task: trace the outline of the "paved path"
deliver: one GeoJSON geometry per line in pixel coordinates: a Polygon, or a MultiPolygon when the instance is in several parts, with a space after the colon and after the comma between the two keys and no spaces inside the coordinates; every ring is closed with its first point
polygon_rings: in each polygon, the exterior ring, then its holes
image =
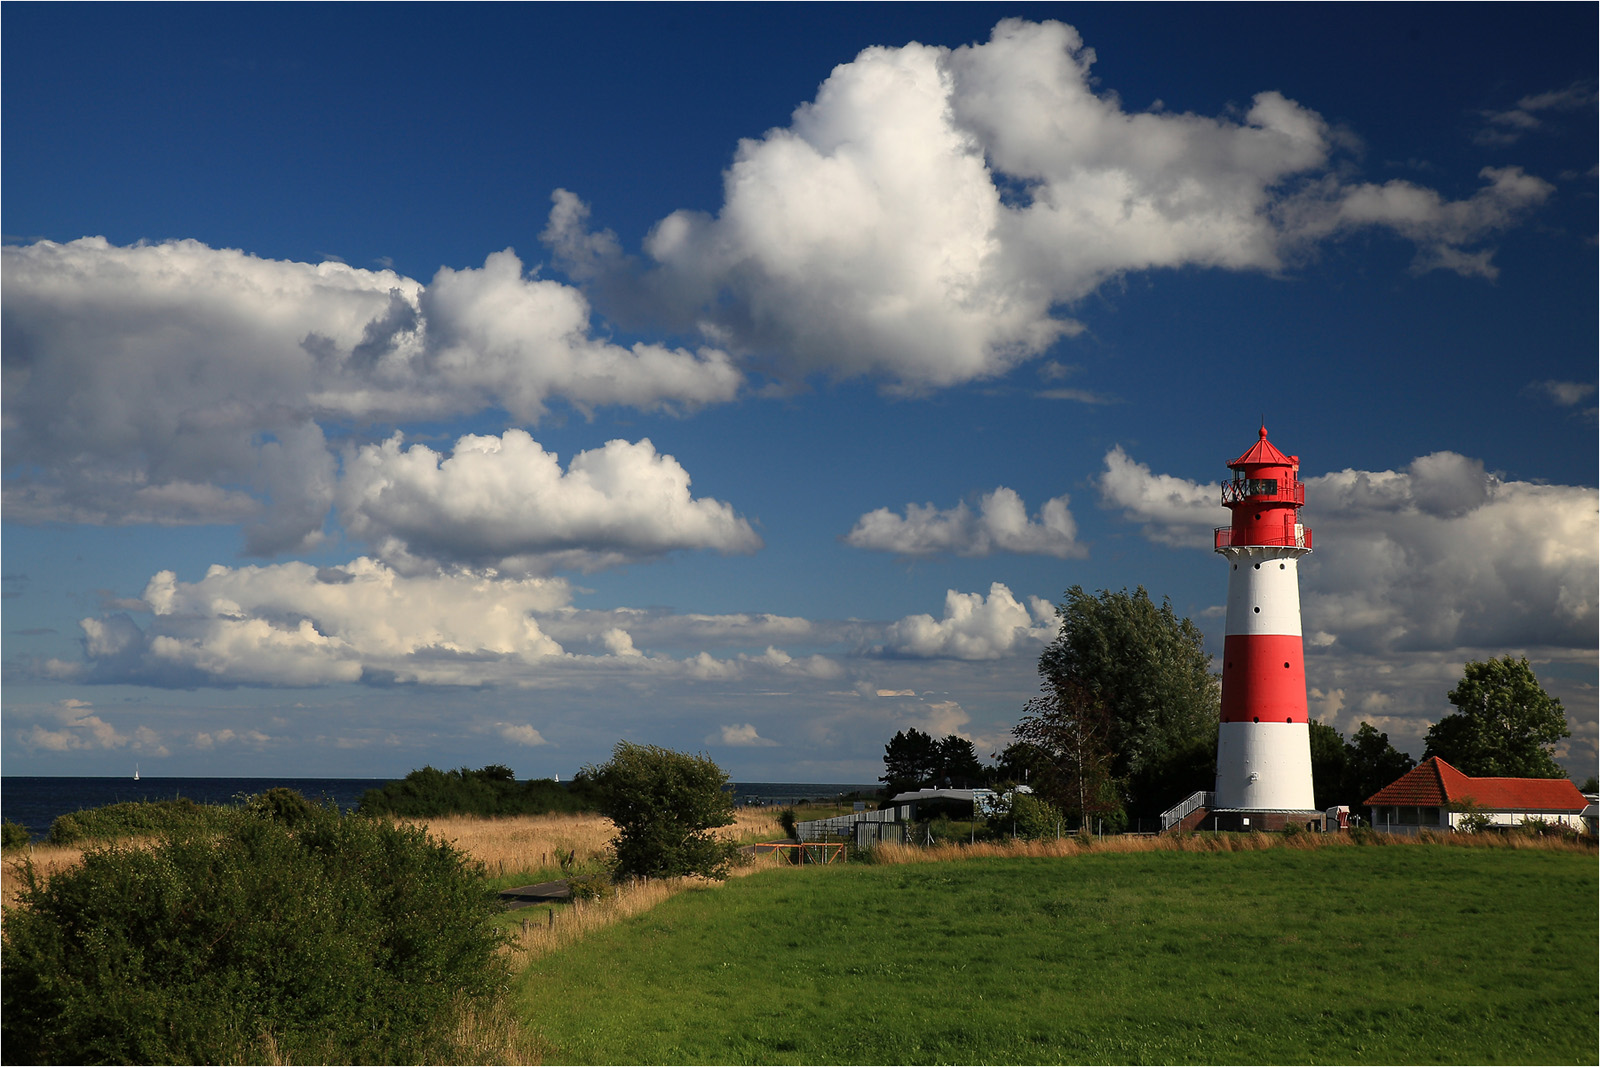
{"type": "Polygon", "coordinates": [[[558,880],[502,890],[499,895],[508,910],[553,902],[571,900],[570,888],[566,880],[558,880]]]}

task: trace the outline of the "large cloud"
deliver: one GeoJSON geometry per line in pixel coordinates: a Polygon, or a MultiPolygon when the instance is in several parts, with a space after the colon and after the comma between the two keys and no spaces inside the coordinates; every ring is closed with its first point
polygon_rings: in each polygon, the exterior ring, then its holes
{"type": "Polygon", "coordinates": [[[187,240],[118,248],[97,237],[63,244],[46,242],[3,249],[4,444],[7,518],[102,523],[252,521],[249,549],[265,554],[303,549],[316,542],[334,493],[335,465],[321,429],[326,423],[451,415],[499,407],[519,419],[536,419],[556,397],[582,409],[611,404],[649,409],[689,407],[730,400],[742,379],[721,351],[619,346],[591,337],[587,300],[571,287],[529,276],[511,250],[490,255],[481,270],[440,270],[429,286],[391,272],[268,260],[187,240]]]}
{"type": "Polygon", "coordinates": [[[762,546],[759,536],[728,504],[690,496],[690,475],[673,457],[658,454],[648,439],[633,444],[619,439],[574,457],[567,471],[523,430],[509,430],[501,437],[468,435],[458,439],[452,454],[444,457],[422,444],[403,449],[400,434],[383,443],[361,447],[349,461],[341,488],[340,513],[347,533],[373,543],[391,561],[463,562],[506,572],[547,571],[557,567],[590,570],[656,556],[675,549],[713,548],[723,552],[750,552],[762,546]]]}
{"type": "Polygon", "coordinates": [[[1088,552],[1076,539],[1077,530],[1066,494],[1046,501],[1036,519],[1030,520],[1020,495],[1003,486],[980,497],[976,512],[964,501],[952,509],[941,510],[932,505],[908,504],[904,518],[884,507],[861,516],[844,540],[854,547],[892,552],[906,556],[924,556],[942,553],[982,557],[997,551],[1078,559],[1088,552]]]}
{"type": "Polygon", "coordinates": [[[1184,266],[1277,271],[1321,241],[1356,229],[1385,228],[1418,245],[1417,268],[1492,275],[1488,238],[1549,196],[1553,187],[1514,168],[1485,169],[1481,192],[1458,202],[1408,182],[1350,183],[1339,137],[1317,113],[1269,89],[1239,117],[1128,111],[1112,92],[1096,90],[1090,69],[1096,57],[1069,25],[1006,20],[985,43],[953,49],[919,45],[869,49],[837,68],[786,126],[742,142],[724,178],[724,203],[716,216],[681,210],[659,221],[644,243],[644,265],[625,257],[614,234],[589,230],[586,205],[560,191],[544,237],[562,262],[609,304],[660,321],[698,326],[718,344],[773,356],[783,374],[878,375],[911,390],[1001,373],[1079,327],[1057,311],[1127,272],[1184,266]]]}
{"type": "MultiPolygon", "coordinates": [[[[596,677],[721,680],[744,678],[835,678],[842,672],[835,660],[819,654],[791,654],[771,644],[774,638],[815,638],[813,624],[771,616],[671,616],[625,609],[580,611],[571,606],[572,587],[563,579],[494,577],[460,571],[404,572],[365,556],[342,566],[321,568],[298,562],[232,568],[213,565],[198,582],[181,582],[171,570],[157,573],[145,587],[140,620],[127,612],[82,619],[86,658],[80,664],[52,661],[38,672],[63,680],[187,687],[201,685],[299,687],[353,683],[452,686],[594,684],[596,677]],[[692,654],[673,656],[657,649],[696,648],[692,654]]],[[[836,627],[826,639],[836,644],[857,640],[854,627],[836,627]]]]}
{"type": "Polygon", "coordinates": [[[947,590],[944,615],[940,620],[926,614],[910,615],[887,627],[885,653],[907,657],[976,660],[998,659],[1038,650],[1055,636],[1059,628],[1053,605],[1035,596],[1024,606],[1005,584],[993,582],[988,595],[947,590]]]}
{"type": "MultiPolygon", "coordinates": [[[[1600,529],[1596,489],[1501,480],[1486,471],[1482,462],[1449,451],[1416,458],[1405,471],[1340,471],[1308,479],[1306,518],[1313,527],[1315,551],[1303,565],[1307,634],[1363,652],[1454,649],[1491,650],[1505,647],[1594,648],[1600,575],[1600,529]]],[[[1162,543],[1210,548],[1207,528],[1228,522],[1215,488],[1156,473],[1132,460],[1118,447],[1107,454],[1100,486],[1103,501],[1143,525],[1147,536],[1162,543]]]]}
{"type": "Polygon", "coordinates": [[[777,681],[833,684],[854,671],[878,672],[904,659],[979,661],[1031,655],[1057,632],[1053,606],[1036,596],[1022,602],[1001,582],[982,593],[947,592],[943,618],[915,614],[894,622],[818,621],[769,615],[678,615],[658,609],[577,609],[566,579],[494,577],[460,571],[405,572],[363,556],[337,568],[297,562],[239,567],[212,566],[199,581],[183,582],[170,570],[152,576],[139,603],[123,602],[124,612],[83,618],[85,661],[35,665],[35,671],[61,680],[174,687],[217,686],[306,687],[346,683],[532,687],[568,685],[591,689],[599,678],[618,683],[777,681]]]}

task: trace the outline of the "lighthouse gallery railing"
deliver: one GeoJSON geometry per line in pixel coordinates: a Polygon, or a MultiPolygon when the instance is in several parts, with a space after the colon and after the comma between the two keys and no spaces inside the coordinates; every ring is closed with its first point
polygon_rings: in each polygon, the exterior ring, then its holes
{"type": "Polygon", "coordinates": [[[1260,546],[1265,547],[1292,547],[1310,550],[1312,546],[1312,530],[1297,524],[1291,531],[1258,533],[1249,541],[1242,539],[1235,541],[1233,526],[1214,528],[1214,550],[1220,550],[1232,547],[1260,546]]]}

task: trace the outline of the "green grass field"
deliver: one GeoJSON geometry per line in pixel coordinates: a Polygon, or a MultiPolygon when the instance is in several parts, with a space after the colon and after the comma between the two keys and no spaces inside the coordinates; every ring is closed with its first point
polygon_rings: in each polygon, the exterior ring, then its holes
{"type": "Polygon", "coordinates": [[[681,896],[561,953],[533,961],[520,982],[518,1011],[543,1038],[546,1062],[601,1063],[1511,1062],[1596,1063],[1597,869],[1592,854],[1420,846],[1218,853],[1165,852],[768,871],[681,896]]]}

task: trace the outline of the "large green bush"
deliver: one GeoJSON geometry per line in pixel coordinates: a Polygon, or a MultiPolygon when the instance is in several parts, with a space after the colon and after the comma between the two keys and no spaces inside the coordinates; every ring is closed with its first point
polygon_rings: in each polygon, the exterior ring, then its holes
{"type": "Polygon", "coordinates": [[[199,804],[187,798],[179,797],[172,800],[123,802],[61,815],[52,822],[49,833],[50,844],[75,844],[89,840],[136,837],[212,828],[225,809],[215,805],[199,804]]]}
{"type": "Polygon", "coordinates": [[[189,1062],[264,1062],[270,1055],[286,1062],[451,1062],[451,1029],[459,1011],[495,997],[506,979],[489,918],[496,904],[474,864],[419,829],[292,803],[293,826],[281,816],[285,804],[218,810],[214,829],[173,833],[147,848],[113,844],[90,847],[81,864],[45,880],[24,863],[18,904],[6,912],[0,986],[2,1058],[13,1063],[189,1062]]]}
{"type": "Polygon", "coordinates": [[[583,777],[593,783],[599,801],[598,810],[616,825],[619,833],[612,843],[617,874],[651,876],[696,875],[725,878],[738,845],[718,837],[713,831],[734,821],[733,800],[728,776],[709,756],[684,754],[657,746],[618,741],[607,764],[584,768],[583,777]]]}
{"type": "Polygon", "coordinates": [[[26,826],[9,820],[4,820],[0,825],[0,849],[8,849],[24,847],[31,842],[31,834],[26,826]]]}

